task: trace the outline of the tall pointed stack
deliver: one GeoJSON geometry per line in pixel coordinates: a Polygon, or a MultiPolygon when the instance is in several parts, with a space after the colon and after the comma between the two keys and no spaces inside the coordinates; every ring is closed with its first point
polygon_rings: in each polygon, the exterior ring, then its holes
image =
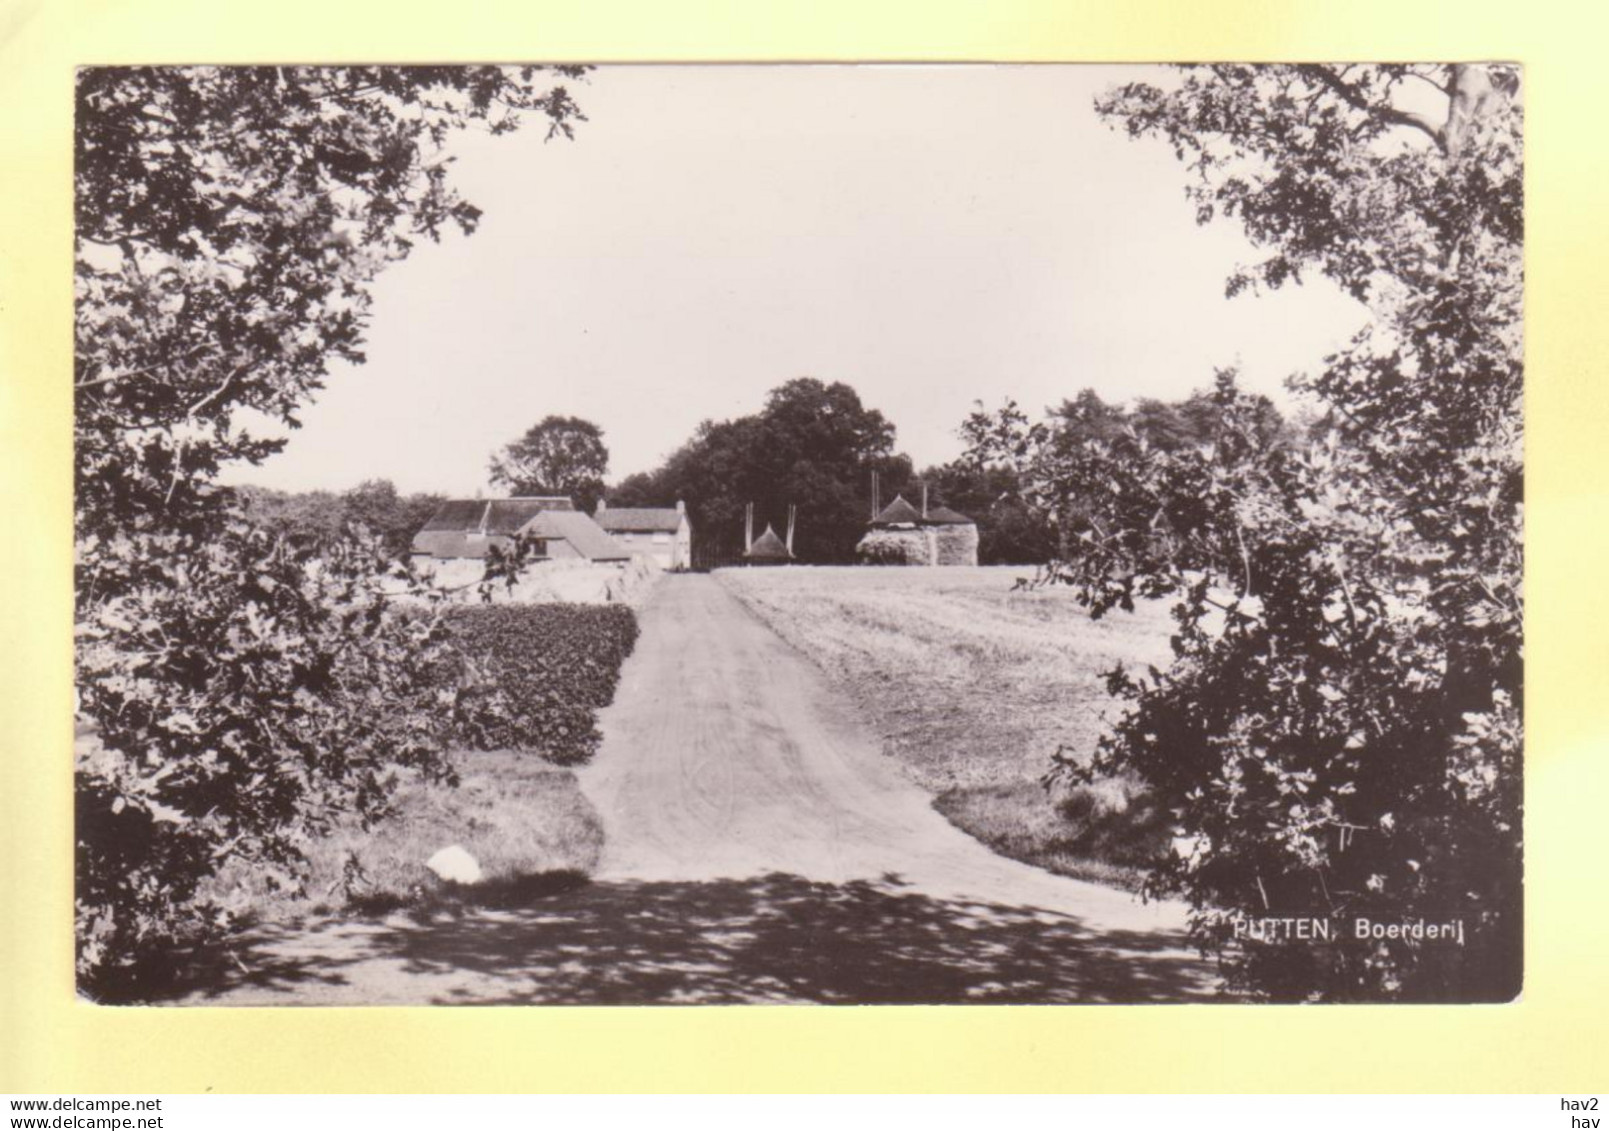
{"type": "Polygon", "coordinates": [[[752,542],[744,557],[749,564],[783,564],[793,560],[793,554],[768,523],[763,534],[752,542]]]}

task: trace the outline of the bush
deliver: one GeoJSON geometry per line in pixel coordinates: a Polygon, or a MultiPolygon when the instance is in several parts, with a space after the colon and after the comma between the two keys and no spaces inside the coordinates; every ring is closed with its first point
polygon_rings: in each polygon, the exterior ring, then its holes
{"type": "Polygon", "coordinates": [[[398,768],[410,768],[429,780],[452,780],[444,755],[462,718],[465,690],[441,678],[457,664],[451,640],[436,619],[405,616],[386,597],[378,543],[342,543],[317,558],[238,519],[218,523],[206,536],[89,537],[81,540],[77,640],[80,736],[76,753],[78,970],[88,993],[130,992],[145,960],[180,940],[227,929],[230,917],[197,891],[226,861],[248,864],[271,888],[299,886],[308,844],[345,816],[366,824],[385,815],[398,768]]]}
{"type": "Polygon", "coordinates": [[[1199,222],[1230,216],[1268,256],[1226,281],[1229,296],[1322,274],[1370,307],[1370,324],[1293,387],[1314,397],[1323,415],[1302,445],[1270,444],[1252,401],[1224,374],[1196,420],[1199,445],[1179,449],[1091,436],[1058,449],[1049,430],[1010,410],[976,434],[974,459],[1019,460],[1029,495],[1059,516],[1065,548],[1049,574],[1074,586],[1095,615],[1149,596],[1175,599],[1174,662],[1165,670],[1111,673],[1110,688],[1133,702],[1087,765],[1063,763],[1061,779],[1131,774],[1172,818],[1173,839],[1151,868],[1147,890],[1189,898],[1193,941],[1220,959],[1228,986],[1272,999],[1505,1001],[1519,992],[1522,954],[1521,722],[1523,703],[1521,336],[1523,189],[1519,76],[1504,66],[1463,64],[1417,71],[1403,66],[1189,67],[1176,85],[1127,84],[1104,95],[1096,109],[1133,136],[1157,136],[1186,164],[1199,222]],[[1296,937],[1243,941],[1242,920],[1305,917],[1466,923],[1468,944],[1449,948],[1402,937],[1318,947],[1296,937]],[[1445,127],[1400,110],[1397,88],[1415,74],[1448,93],[1445,127]],[[1381,144],[1389,134],[1419,127],[1413,145],[1381,144]]]}
{"type": "Polygon", "coordinates": [[[148,977],[162,977],[168,948],[229,930],[233,917],[212,897],[207,881],[226,865],[248,868],[269,891],[299,892],[307,875],[309,848],[339,825],[367,827],[391,814],[401,780],[457,783],[447,755],[454,745],[530,751],[561,765],[584,761],[599,743],[593,714],[609,702],[638,630],[631,610],[617,606],[408,606],[389,598],[397,578],[378,540],[335,542],[316,553],[236,519],[218,524],[206,538],[84,539],[79,594],[92,596],[78,626],[79,735],[76,780],[78,964],[82,987],[97,997],[136,995],[148,977]]]}
{"type": "Polygon", "coordinates": [[[533,752],[561,766],[583,762],[592,756],[600,740],[594,713],[612,701],[621,666],[635,644],[639,628],[632,610],[621,605],[504,604],[454,607],[445,612],[445,624],[465,657],[480,668],[483,678],[462,723],[459,739],[476,750],[515,749],[533,752]]]}
{"type": "MultiPolygon", "coordinates": [[[[285,442],[260,438],[237,412],[291,426],[338,362],[361,363],[372,283],[381,269],[451,226],[472,232],[480,213],[446,183],[445,137],[471,123],[499,135],[517,127],[521,110],[546,116],[550,133],[569,137],[579,112],[561,85],[546,89],[538,68],[84,67],[77,76],[74,423],[77,577],[75,629],[79,687],[77,915],[80,983],[89,992],[130,988],[143,959],[166,961],[174,940],[228,925],[198,888],[228,862],[258,869],[266,881],[298,885],[307,847],[338,815],[366,822],[385,814],[399,769],[450,780],[444,756],[466,702],[482,709],[484,696],[439,679],[458,662],[438,618],[403,616],[387,599],[401,569],[369,537],[333,538],[318,558],[247,523],[236,494],[215,482],[224,465],[258,465],[285,442]]],[[[382,531],[395,493],[369,484],[351,518],[382,531]]]]}
{"type": "MultiPolygon", "coordinates": [[[[1179,452],[1095,444],[1045,455],[1042,474],[1055,488],[1092,501],[1075,556],[1053,564],[1051,576],[1074,586],[1095,616],[1153,597],[1174,597],[1173,664],[1164,670],[1110,672],[1109,690],[1132,701],[1088,762],[1063,758],[1051,779],[1069,785],[1131,775],[1169,816],[1173,837],[1150,862],[1146,891],[1191,899],[1193,941],[1219,957],[1229,988],[1278,1000],[1506,1000],[1516,992],[1519,969],[1519,661],[1515,485],[1495,474],[1484,524],[1471,517],[1434,559],[1401,516],[1403,505],[1350,447],[1329,441],[1302,452],[1270,448],[1258,440],[1245,398],[1225,374],[1218,387],[1219,431],[1209,447],[1179,452]],[[1454,954],[1402,940],[1319,948],[1297,938],[1238,942],[1239,924],[1265,917],[1322,917],[1348,927],[1350,920],[1466,922],[1469,943],[1454,954]]],[[[1440,507],[1420,505],[1416,516],[1440,522],[1440,507]]]]}

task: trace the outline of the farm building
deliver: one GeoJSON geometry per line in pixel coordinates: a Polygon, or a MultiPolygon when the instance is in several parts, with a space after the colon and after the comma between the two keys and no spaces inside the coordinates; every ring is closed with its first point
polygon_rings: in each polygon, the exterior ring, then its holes
{"type": "Polygon", "coordinates": [[[692,564],[692,531],[684,503],[678,500],[674,508],[610,508],[605,500],[599,502],[595,516],[598,525],[624,547],[632,552],[649,556],[665,569],[687,569],[692,564]]]}
{"type": "Polygon", "coordinates": [[[443,504],[414,538],[412,552],[415,559],[440,562],[484,559],[492,546],[508,547],[517,535],[536,540],[535,554],[539,559],[599,562],[626,562],[633,555],[585,513],[575,510],[571,499],[564,497],[524,497],[498,500],[453,500],[443,504]]]}
{"type": "Polygon", "coordinates": [[[925,505],[920,510],[899,496],[873,518],[870,528],[857,545],[857,555],[865,561],[887,564],[918,565],[978,565],[978,530],[973,520],[945,507],[929,507],[925,505]]]}

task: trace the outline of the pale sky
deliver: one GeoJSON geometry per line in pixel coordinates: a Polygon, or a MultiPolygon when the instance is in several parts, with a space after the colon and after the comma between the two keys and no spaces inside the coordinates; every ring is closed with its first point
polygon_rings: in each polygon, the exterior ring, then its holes
{"type": "Polygon", "coordinates": [[[1089,385],[1109,400],[1181,397],[1210,383],[1214,366],[1239,364],[1245,386],[1285,402],[1284,378],[1316,364],[1365,322],[1365,310],[1320,279],[1267,296],[1224,299],[1224,277],[1257,254],[1230,223],[1196,227],[1181,165],[1163,143],[1131,140],[1096,118],[1091,99],[1110,84],[1159,74],[1137,67],[609,67],[571,89],[587,116],[574,141],[544,142],[541,124],[505,137],[469,136],[457,144],[456,185],[486,213],[477,234],[421,248],[378,280],[366,366],[338,368],[285,451],[259,468],[236,469],[230,479],[289,489],[346,489],[367,478],[391,478],[401,490],[470,494],[485,487],[488,455],[549,413],[583,416],[604,428],[612,479],[654,467],[704,421],[756,412],[768,390],[797,375],[847,382],[897,426],[897,446],[922,467],[960,454],[956,428],[978,399],[992,408],[1011,396],[1034,413],[1089,385]]]}

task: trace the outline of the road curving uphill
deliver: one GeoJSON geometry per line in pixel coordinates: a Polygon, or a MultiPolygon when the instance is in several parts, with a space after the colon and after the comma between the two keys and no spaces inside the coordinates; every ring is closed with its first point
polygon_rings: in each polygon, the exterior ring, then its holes
{"type": "Polygon", "coordinates": [[[1128,892],[1054,875],[996,855],[942,818],[927,795],[891,762],[821,672],[708,575],[665,576],[642,616],[642,638],[624,668],[616,700],[600,717],[604,738],[599,754],[581,773],[581,783],[603,819],[608,842],[597,880],[713,881],[778,872],[830,883],[893,877],[911,890],[939,898],[973,899],[1075,915],[1090,928],[1153,932],[1182,939],[1186,909],[1173,902],[1142,902],[1128,892]]]}

